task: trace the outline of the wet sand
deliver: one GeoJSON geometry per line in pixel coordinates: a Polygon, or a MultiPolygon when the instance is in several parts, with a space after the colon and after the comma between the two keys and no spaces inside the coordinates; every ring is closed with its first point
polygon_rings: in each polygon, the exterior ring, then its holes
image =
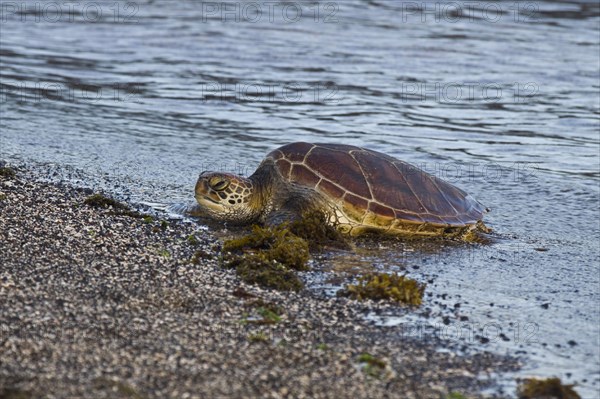
{"type": "MultiPolygon", "coordinates": [[[[433,336],[426,339],[403,336],[401,330],[372,325],[363,316],[370,312],[382,312],[394,305],[317,296],[309,290],[293,293],[266,290],[240,282],[233,271],[219,266],[219,240],[192,222],[116,215],[113,209],[98,209],[83,203],[92,191],[39,182],[26,170],[17,170],[16,176],[0,176],[0,392],[1,398],[346,398],[445,398],[453,391],[471,398],[482,397],[481,391],[494,386],[493,374],[516,369],[517,361],[482,352],[468,357],[437,350],[441,344],[433,336]],[[264,308],[278,308],[280,320],[265,315],[264,308]],[[359,357],[367,352],[377,359],[369,365],[359,357]],[[199,250],[197,262],[190,261],[199,250]]],[[[496,397],[510,397],[499,392],[496,397]]]]}

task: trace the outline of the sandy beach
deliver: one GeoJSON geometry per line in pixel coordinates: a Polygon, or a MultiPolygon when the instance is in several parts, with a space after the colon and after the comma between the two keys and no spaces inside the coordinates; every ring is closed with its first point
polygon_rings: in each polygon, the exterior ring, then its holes
{"type": "Polygon", "coordinates": [[[113,208],[101,209],[84,203],[93,192],[64,185],[40,183],[26,170],[17,170],[15,175],[6,174],[0,178],[0,301],[3,310],[0,314],[0,398],[318,398],[447,398],[453,392],[472,398],[481,397],[482,389],[495,385],[490,375],[517,367],[514,361],[483,352],[469,357],[435,350],[440,342],[403,336],[397,329],[372,325],[364,319],[365,312],[379,312],[391,304],[318,297],[306,289],[298,293],[267,290],[240,282],[233,271],[220,267],[220,243],[214,236],[190,222],[121,214],[113,208]]]}

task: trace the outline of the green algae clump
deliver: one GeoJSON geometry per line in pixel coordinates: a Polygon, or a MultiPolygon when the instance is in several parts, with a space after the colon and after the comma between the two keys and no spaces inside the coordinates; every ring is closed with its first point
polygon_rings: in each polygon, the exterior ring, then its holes
{"type": "Polygon", "coordinates": [[[252,333],[247,336],[248,341],[251,343],[264,343],[268,342],[269,339],[267,335],[263,332],[259,332],[255,333],[252,333]]]}
{"type": "Polygon", "coordinates": [[[131,210],[129,206],[113,199],[105,196],[101,194],[94,194],[84,199],[84,204],[94,208],[107,209],[111,209],[110,214],[114,215],[127,216],[135,218],[144,218],[144,223],[149,223],[147,219],[148,215],[143,215],[133,210],[131,210]]]}
{"type": "Polygon", "coordinates": [[[242,322],[244,324],[249,324],[249,323],[258,325],[275,324],[279,323],[282,319],[281,315],[283,312],[281,308],[274,304],[265,302],[260,299],[247,305],[248,306],[258,306],[255,310],[256,314],[262,318],[253,318],[249,319],[247,312],[242,322]],[[259,306],[260,303],[264,303],[264,306],[259,306]]]}
{"type": "Polygon", "coordinates": [[[304,285],[294,271],[308,270],[307,262],[310,256],[310,250],[320,249],[326,246],[342,248],[349,248],[347,241],[337,230],[327,224],[326,216],[321,212],[311,212],[306,214],[299,220],[284,223],[277,226],[254,226],[251,233],[243,237],[226,240],[223,245],[223,259],[227,267],[235,268],[241,279],[249,283],[259,284],[264,287],[282,290],[300,290],[304,285]]]}
{"type": "Polygon", "coordinates": [[[296,274],[295,270],[306,270],[309,257],[308,243],[303,239],[294,235],[285,225],[273,227],[266,227],[254,226],[252,232],[246,236],[225,241],[223,245],[224,259],[228,267],[235,268],[239,277],[246,282],[260,285],[264,287],[288,291],[292,290],[297,291],[303,287],[303,283],[296,274]]]}
{"type": "Polygon", "coordinates": [[[582,399],[573,389],[573,385],[563,385],[560,379],[556,377],[552,378],[542,379],[527,379],[517,388],[518,399],[582,399]]]}
{"type": "Polygon", "coordinates": [[[203,259],[204,260],[211,259],[215,256],[214,255],[202,249],[200,249],[196,251],[195,252],[190,260],[191,264],[201,264],[203,259]]]}
{"type": "Polygon", "coordinates": [[[324,247],[331,247],[343,249],[349,249],[350,245],[344,236],[336,229],[328,223],[326,214],[320,211],[312,211],[304,214],[301,219],[291,222],[288,226],[289,230],[295,235],[308,241],[311,250],[318,250],[324,247]]]}
{"type": "Polygon", "coordinates": [[[95,194],[88,197],[84,200],[84,204],[94,207],[99,208],[107,208],[111,207],[115,209],[127,210],[129,209],[126,205],[119,202],[113,199],[100,194],[95,194]]]}
{"type": "Polygon", "coordinates": [[[383,377],[386,371],[387,363],[384,361],[368,353],[364,353],[360,355],[357,360],[361,364],[363,372],[372,377],[379,379],[383,377]]]}
{"type": "Polygon", "coordinates": [[[258,298],[254,300],[247,303],[246,306],[256,308],[258,314],[264,318],[278,322],[281,320],[281,316],[285,313],[285,309],[275,303],[258,298]]]}
{"type": "Polygon", "coordinates": [[[387,300],[399,302],[411,306],[421,306],[422,300],[426,284],[422,284],[405,276],[385,273],[379,274],[371,274],[360,277],[357,284],[348,284],[345,289],[339,292],[339,295],[361,300],[371,299],[374,300],[387,300]]]}
{"type": "Polygon", "coordinates": [[[303,239],[295,235],[286,226],[282,225],[274,227],[266,227],[254,226],[251,234],[238,238],[225,241],[223,248],[223,252],[241,252],[245,254],[253,254],[263,260],[268,262],[275,261],[291,269],[298,270],[307,270],[306,262],[309,258],[308,243],[303,239]]]}
{"type": "Polygon", "coordinates": [[[10,178],[14,178],[16,175],[15,171],[12,168],[8,167],[0,167],[0,175],[1,177],[10,178]]]}
{"type": "Polygon", "coordinates": [[[235,268],[238,275],[243,281],[252,284],[256,284],[268,288],[272,288],[284,291],[298,291],[303,288],[303,283],[293,270],[276,261],[268,261],[258,255],[246,254],[247,255],[235,256],[227,265],[235,268]]]}
{"type": "Polygon", "coordinates": [[[199,244],[200,243],[196,237],[195,234],[190,234],[186,239],[189,244],[194,246],[199,244]]]}

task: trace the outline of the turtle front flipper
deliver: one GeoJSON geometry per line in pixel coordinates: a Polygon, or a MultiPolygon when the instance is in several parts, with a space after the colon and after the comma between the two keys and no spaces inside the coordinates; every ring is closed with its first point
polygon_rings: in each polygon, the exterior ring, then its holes
{"type": "Polygon", "coordinates": [[[207,217],[208,215],[205,210],[198,205],[196,204],[190,204],[184,211],[184,215],[194,217],[207,217]]]}
{"type": "Polygon", "coordinates": [[[302,217],[300,213],[294,210],[288,209],[279,209],[281,210],[274,211],[266,215],[264,224],[272,227],[280,225],[284,223],[291,223],[302,220],[302,217]]]}
{"type": "Polygon", "coordinates": [[[208,217],[207,213],[197,204],[189,203],[182,204],[181,202],[177,204],[172,204],[167,207],[167,211],[181,215],[185,216],[196,217],[208,217]]]}

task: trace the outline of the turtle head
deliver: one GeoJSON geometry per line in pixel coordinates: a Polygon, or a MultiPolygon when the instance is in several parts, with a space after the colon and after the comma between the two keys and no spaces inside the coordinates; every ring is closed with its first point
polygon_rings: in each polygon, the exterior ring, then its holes
{"type": "Polygon", "coordinates": [[[205,171],[201,173],[195,187],[195,197],[202,210],[206,212],[208,216],[214,219],[240,224],[250,223],[260,216],[261,210],[256,207],[256,201],[253,201],[254,188],[251,180],[229,173],[205,171]]]}

